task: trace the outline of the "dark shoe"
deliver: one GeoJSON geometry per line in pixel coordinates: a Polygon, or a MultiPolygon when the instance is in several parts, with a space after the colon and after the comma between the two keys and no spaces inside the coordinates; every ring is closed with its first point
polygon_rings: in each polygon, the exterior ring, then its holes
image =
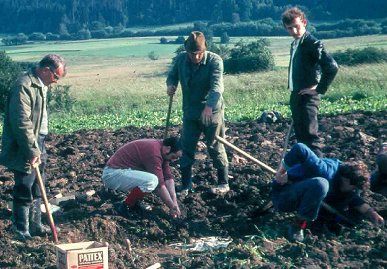
{"type": "Polygon", "coordinates": [[[127,218],[131,216],[133,212],[132,211],[124,202],[118,202],[113,205],[114,208],[119,214],[120,215],[127,218]]]}
{"type": "Polygon", "coordinates": [[[342,232],[343,228],[343,226],[338,223],[332,222],[328,223],[326,223],[326,227],[329,232],[337,236],[342,232]]]}
{"type": "Polygon", "coordinates": [[[288,226],[288,238],[290,241],[297,242],[303,242],[305,238],[304,235],[304,230],[299,227],[297,227],[292,224],[288,226]]]}
{"type": "Polygon", "coordinates": [[[152,206],[149,204],[143,201],[138,201],[134,207],[133,209],[135,210],[142,211],[148,211],[148,212],[153,210],[152,206]]]}

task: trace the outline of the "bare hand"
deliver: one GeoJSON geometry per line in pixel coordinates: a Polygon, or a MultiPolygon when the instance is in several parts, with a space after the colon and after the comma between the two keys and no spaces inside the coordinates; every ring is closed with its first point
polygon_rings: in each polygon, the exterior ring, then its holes
{"type": "Polygon", "coordinates": [[[34,168],[38,167],[41,163],[40,157],[33,157],[30,162],[30,165],[34,168]]]}
{"type": "Polygon", "coordinates": [[[172,209],[171,207],[170,214],[171,215],[173,219],[179,218],[181,217],[181,213],[179,208],[177,204],[176,207],[175,205],[172,209]]]}
{"type": "Polygon", "coordinates": [[[275,177],[275,180],[278,184],[283,185],[287,183],[288,181],[288,176],[287,172],[283,172],[285,173],[277,173],[275,177]]]}
{"type": "Polygon", "coordinates": [[[373,211],[369,216],[370,219],[375,225],[382,226],[384,225],[384,221],[383,217],[379,215],[376,211],[373,211]]]}
{"type": "Polygon", "coordinates": [[[177,87],[174,85],[169,85],[167,88],[167,93],[169,96],[173,96],[175,94],[177,87]]]}
{"type": "Polygon", "coordinates": [[[202,111],[201,118],[202,123],[206,126],[207,126],[211,125],[212,121],[213,114],[212,113],[212,108],[208,106],[205,106],[204,110],[202,111]]]}
{"type": "Polygon", "coordinates": [[[309,88],[307,88],[300,90],[298,94],[301,95],[316,95],[318,94],[315,89],[316,89],[317,84],[316,86],[309,88]]]}

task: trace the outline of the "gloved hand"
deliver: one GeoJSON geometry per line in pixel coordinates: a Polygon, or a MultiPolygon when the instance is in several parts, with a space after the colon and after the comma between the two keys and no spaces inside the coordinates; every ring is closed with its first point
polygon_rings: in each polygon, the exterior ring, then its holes
{"type": "Polygon", "coordinates": [[[204,110],[202,111],[201,118],[202,123],[206,126],[207,126],[211,125],[213,116],[212,112],[212,108],[208,106],[205,106],[204,110]]]}

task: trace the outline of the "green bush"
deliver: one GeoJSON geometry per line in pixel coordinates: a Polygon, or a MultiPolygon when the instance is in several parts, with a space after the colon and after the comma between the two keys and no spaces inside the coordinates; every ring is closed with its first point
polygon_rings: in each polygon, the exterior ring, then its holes
{"type": "Polygon", "coordinates": [[[222,44],[226,44],[230,42],[230,38],[227,33],[228,32],[224,32],[221,37],[221,42],[222,44]]]}
{"type": "Polygon", "coordinates": [[[51,111],[60,112],[71,112],[75,103],[75,99],[71,96],[70,91],[71,86],[69,85],[56,85],[55,87],[51,89],[47,92],[47,96],[48,106],[51,111]]]}
{"type": "Polygon", "coordinates": [[[90,30],[93,31],[99,31],[104,29],[105,25],[103,22],[99,21],[92,21],[90,26],[90,30]]]}
{"type": "Polygon", "coordinates": [[[0,113],[4,112],[5,108],[5,105],[9,91],[13,82],[15,81],[19,74],[21,70],[21,68],[17,63],[13,62],[11,58],[3,51],[0,51],[0,113]]]}
{"type": "Polygon", "coordinates": [[[27,43],[28,39],[28,38],[24,33],[20,33],[15,36],[9,36],[2,39],[2,43],[7,46],[20,45],[27,43]]]}
{"type": "Polygon", "coordinates": [[[175,44],[184,44],[185,40],[184,36],[178,36],[175,41],[175,44]]]}
{"type": "Polygon", "coordinates": [[[135,32],[132,32],[134,31],[127,29],[125,29],[117,35],[120,37],[133,37],[135,36],[135,32]]]}
{"type": "Polygon", "coordinates": [[[60,39],[60,35],[58,34],[54,34],[50,32],[49,31],[46,35],[46,40],[52,41],[53,40],[58,40],[60,39]]]}
{"type": "Polygon", "coordinates": [[[160,40],[160,44],[167,44],[168,42],[167,38],[163,37],[161,37],[160,40]]]}
{"type": "Polygon", "coordinates": [[[42,41],[46,40],[46,35],[42,34],[44,33],[39,32],[35,32],[31,34],[28,37],[29,40],[36,41],[42,41]]]}
{"type": "Polygon", "coordinates": [[[79,40],[86,40],[91,39],[91,32],[87,29],[82,29],[80,30],[74,35],[74,39],[79,40]]]}
{"type": "Polygon", "coordinates": [[[94,38],[105,38],[109,37],[109,34],[103,29],[99,30],[93,30],[89,33],[91,33],[91,37],[94,38]]]}
{"type": "Polygon", "coordinates": [[[238,42],[232,50],[229,58],[225,60],[225,72],[230,73],[238,73],[260,71],[266,71],[274,69],[274,58],[269,48],[268,49],[269,44],[268,40],[264,39],[260,39],[256,41],[246,44],[242,41],[238,42]]]}
{"type": "Polygon", "coordinates": [[[161,57],[154,51],[150,51],[148,54],[148,58],[154,61],[159,59],[161,57]]]}
{"type": "Polygon", "coordinates": [[[333,54],[333,56],[339,65],[347,65],[349,66],[361,64],[380,63],[387,61],[387,52],[385,49],[372,47],[367,47],[363,49],[348,49],[345,51],[339,51],[333,54]]]}
{"type": "Polygon", "coordinates": [[[229,57],[230,53],[230,49],[225,45],[218,45],[213,42],[209,42],[207,48],[207,50],[215,53],[219,55],[223,60],[229,57]]]}

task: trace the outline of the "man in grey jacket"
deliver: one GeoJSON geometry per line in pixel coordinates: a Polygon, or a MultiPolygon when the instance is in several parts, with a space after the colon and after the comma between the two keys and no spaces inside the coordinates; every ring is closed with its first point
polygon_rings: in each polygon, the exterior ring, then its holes
{"type": "Polygon", "coordinates": [[[13,84],[8,96],[4,121],[2,141],[2,149],[0,157],[0,163],[14,172],[15,185],[13,191],[13,221],[16,239],[23,241],[31,239],[31,235],[41,235],[50,232],[49,228],[41,224],[41,212],[40,208],[41,200],[41,193],[37,182],[34,167],[39,167],[43,180],[44,178],[44,170],[47,158],[47,154],[45,148],[45,138],[48,133],[47,96],[48,86],[56,82],[66,74],[66,66],[62,57],[54,54],[50,54],[45,56],[36,67],[21,75],[17,81],[13,84]]]}
{"type": "Polygon", "coordinates": [[[201,134],[204,133],[205,139],[209,154],[212,159],[217,170],[218,180],[218,186],[211,189],[212,193],[225,193],[229,191],[228,178],[228,162],[226,152],[224,146],[214,138],[217,135],[224,137],[225,133],[224,112],[224,103],[222,95],[224,90],[223,81],[223,62],[220,56],[214,53],[207,51],[207,46],[204,34],[196,31],[191,33],[185,42],[185,51],[177,56],[173,66],[168,75],[167,82],[167,92],[171,97],[175,94],[179,81],[181,85],[183,98],[183,128],[182,139],[183,155],[180,160],[180,165],[182,180],[182,193],[185,194],[192,189],[192,166],[195,160],[195,155],[197,144],[201,134]]]}

